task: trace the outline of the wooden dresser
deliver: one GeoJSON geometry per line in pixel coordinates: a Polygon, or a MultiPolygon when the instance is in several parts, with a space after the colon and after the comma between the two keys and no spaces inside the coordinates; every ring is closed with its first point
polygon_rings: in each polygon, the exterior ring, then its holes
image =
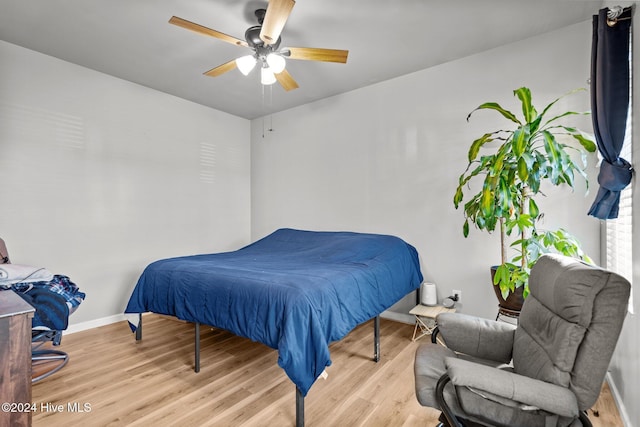
{"type": "Polygon", "coordinates": [[[8,426],[12,427],[31,426],[32,414],[25,404],[30,404],[32,399],[31,382],[31,335],[32,319],[35,309],[11,290],[0,290],[0,404],[3,405],[0,411],[0,427],[8,426]]]}

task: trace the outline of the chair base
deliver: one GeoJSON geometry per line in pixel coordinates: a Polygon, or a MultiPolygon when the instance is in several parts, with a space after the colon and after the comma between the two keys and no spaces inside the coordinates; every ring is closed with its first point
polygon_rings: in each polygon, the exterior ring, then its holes
{"type": "MultiPolygon", "coordinates": [[[[457,421],[464,427],[485,427],[484,425],[480,424],[464,419],[457,418],[457,421]]],[[[448,422],[446,418],[443,413],[441,413],[439,419],[438,418],[439,423],[437,427],[453,427],[448,422]]]]}
{"type": "Polygon", "coordinates": [[[67,363],[69,358],[68,354],[59,350],[48,349],[44,350],[32,350],[32,370],[34,373],[39,370],[38,365],[52,365],[52,367],[47,366],[45,372],[32,377],[32,384],[42,380],[48,377],[63,368],[67,363]]]}
{"type": "MultiPolygon", "coordinates": [[[[579,416],[579,420],[583,427],[594,427],[590,421],[586,412],[580,412],[579,416]]],[[[439,423],[436,427],[453,427],[448,422],[443,412],[441,412],[438,419],[439,423]]],[[[462,420],[456,417],[456,421],[460,422],[464,427],[485,427],[481,425],[467,420],[462,420]]]]}
{"type": "Polygon", "coordinates": [[[60,350],[48,349],[39,349],[48,342],[55,346],[61,345],[62,331],[50,330],[32,330],[32,384],[44,379],[63,368],[67,363],[69,358],[68,354],[60,350]]]}

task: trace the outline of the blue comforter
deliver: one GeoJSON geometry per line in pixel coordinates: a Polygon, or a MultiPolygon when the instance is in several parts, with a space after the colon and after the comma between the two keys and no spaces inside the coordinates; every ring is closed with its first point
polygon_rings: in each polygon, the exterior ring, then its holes
{"type": "Polygon", "coordinates": [[[417,252],[414,247],[393,236],[343,232],[319,232],[281,229],[235,252],[189,256],[155,261],[144,270],[129,300],[125,313],[154,312],[225,329],[278,350],[278,363],[305,396],[315,380],[331,362],[328,345],[344,336],[359,324],[376,316],[419,286],[422,280],[417,252]]]}

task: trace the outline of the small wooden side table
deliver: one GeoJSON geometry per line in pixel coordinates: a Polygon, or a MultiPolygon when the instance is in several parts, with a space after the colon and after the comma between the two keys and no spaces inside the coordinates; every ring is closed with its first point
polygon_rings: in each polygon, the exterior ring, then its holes
{"type": "Polygon", "coordinates": [[[455,312],[456,308],[446,308],[442,305],[430,306],[419,304],[412,308],[409,313],[414,315],[416,319],[412,341],[415,341],[423,336],[432,334],[436,326],[436,316],[441,313],[446,312],[455,312]],[[420,328],[420,335],[416,336],[418,332],[420,328]]]}

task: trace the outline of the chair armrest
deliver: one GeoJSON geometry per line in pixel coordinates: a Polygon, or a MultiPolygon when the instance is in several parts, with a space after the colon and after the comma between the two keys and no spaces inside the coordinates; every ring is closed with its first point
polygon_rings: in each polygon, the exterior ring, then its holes
{"type": "MultiPolygon", "coordinates": [[[[554,414],[567,417],[578,417],[579,411],[576,396],[567,388],[496,368],[448,356],[445,360],[445,365],[452,383],[456,386],[468,387],[473,391],[481,395],[485,393],[500,397],[527,406],[532,406],[554,414]]],[[[491,399],[491,395],[485,397],[491,399]]]]}
{"type": "Polygon", "coordinates": [[[508,323],[495,321],[458,313],[440,313],[436,318],[437,325],[441,336],[448,347],[454,351],[481,358],[508,364],[511,359],[516,326],[508,323]]]}

